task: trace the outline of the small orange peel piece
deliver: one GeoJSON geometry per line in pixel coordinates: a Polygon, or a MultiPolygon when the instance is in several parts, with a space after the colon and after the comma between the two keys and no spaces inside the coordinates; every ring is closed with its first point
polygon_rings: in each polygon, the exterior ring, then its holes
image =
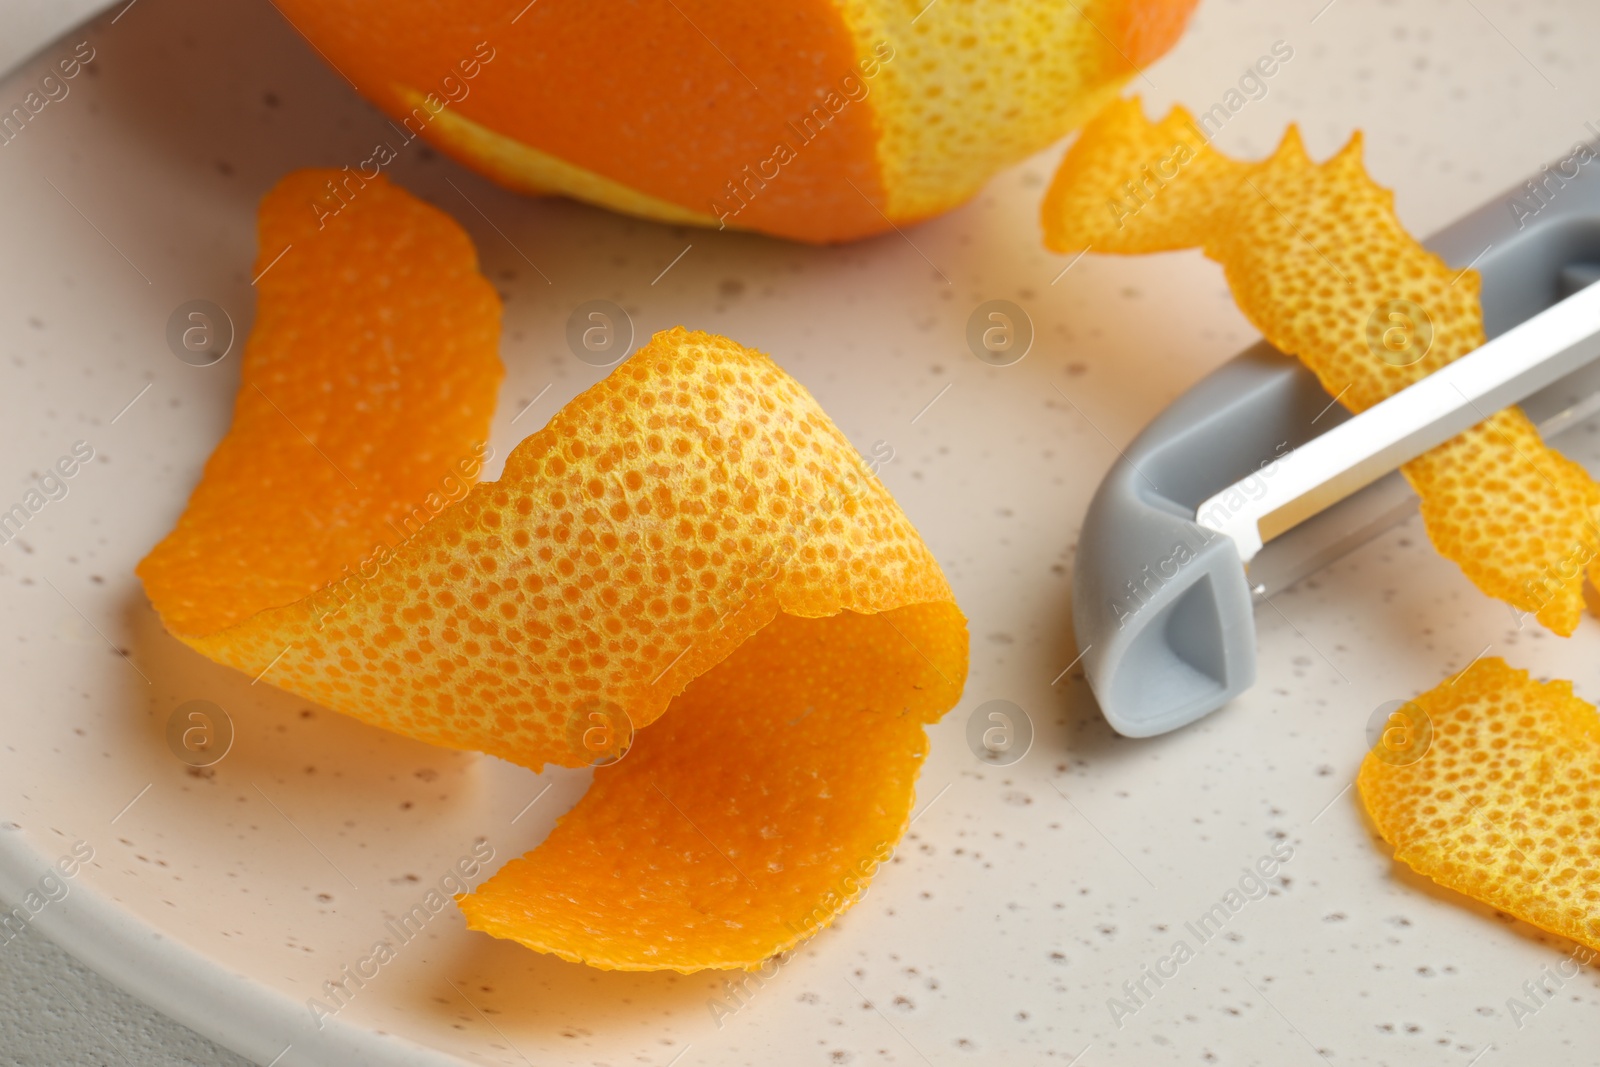
{"type": "Polygon", "coordinates": [[[1432,737],[1419,758],[1386,759],[1380,744],[1364,759],[1357,781],[1362,802],[1383,838],[1393,846],[1395,858],[1437,882],[1552,932],[1600,950],[1600,719],[1594,706],[1574,696],[1570,681],[1539,682],[1495,657],[1474,662],[1462,675],[1415,699],[1408,728],[1430,728],[1432,737]]]}
{"type": "Polygon", "coordinates": [[[353,717],[433,744],[491,753],[528,767],[597,765],[593,787],[544,844],[459,901],[474,927],[571,960],[617,969],[751,968],[820,929],[856,900],[907,827],[929,724],[958,702],[967,672],[967,626],[938,565],[899,507],[810,395],[765,356],[721,337],[675,329],[660,334],[509,453],[501,479],[472,486],[497,381],[498,306],[461,231],[436,211],[383,182],[366,186],[320,231],[308,197],[329,175],[311,172],[287,178],[262,205],[262,257],[292,247],[265,275],[235,418],[176,529],[139,567],[151,600],[170,630],[208,656],[353,717]]]}
{"type": "MultiPolygon", "coordinates": [[[[1300,359],[1350,410],[1362,411],[1484,343],[1477,272],[1452,269],[1409,236],[1394,213],[1392,192],[1375,184],[1363,168],[1359,133],[1331,160],[1313,164],[1292,125],[1274,155],[1258,163],[1235,160],[1216,152],[1191,114],[1179,106],[1158,122],[1148,121],[1137,98],[1118,101],[1093,120],[1063,160],[1042,206],[1046,244],[1055,251],[1136,254],[1198,247],[1221,264],[1240,309],[1275,347],[1300,359]]],[[[1578,466],[1544,445],[1531,421],[1515,408],[1487,415],[1482,423],[1403,466],[1418,495],[1428,536],[1482,591],[1529,613],[1558,634],[1571,635],[1582,615],[1584,570],[1600,579],[1600,487],[1578,466]]]]}

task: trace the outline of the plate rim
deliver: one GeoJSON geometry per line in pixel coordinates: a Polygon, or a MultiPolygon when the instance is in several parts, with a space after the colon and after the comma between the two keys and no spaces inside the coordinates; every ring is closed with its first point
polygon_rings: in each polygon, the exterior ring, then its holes
{"type": "MultiPolygon", "coordinates": [[[[334,1017],[312,1027],[307,1009],[279,991],[263,985],[149,926],[127,909],[86,885],[81,885],[31,918],[28,925],[105,979],[143,1003],[215,1043],[258,1063],[286,1067],[296,1064],[362,1067],[469,1067],[470,1062],[399,1035],[372,1030],[334,1017]]],[[[27,840],[28,826],[0,809],[0,896],[19,901],[51,862],[27,840]]],[[[0,85],[24,74],[77,37],[104,30],[116,1],[112,0],[0,71],[0,85]]]]}

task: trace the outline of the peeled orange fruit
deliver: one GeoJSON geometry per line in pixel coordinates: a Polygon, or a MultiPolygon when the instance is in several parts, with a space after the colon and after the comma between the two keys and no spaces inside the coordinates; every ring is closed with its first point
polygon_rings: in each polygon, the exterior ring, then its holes
{"type": "Polygon", "coordinates": [[[603,0],[475,0],[277,0],[277,7],[326,59],[393,118],[393,134],[351,169],[371,178],[419,136],[513,190],[564,195],[651,219],[757,231],[816,243],[852,239],[936,215],[966,201],[994,171],[1048,145],[1103,108],[1136,71],[1164,53],[1179,36],[1197,0],[804,0],[774,3],[688,0],[627,4],[603,0]]]}

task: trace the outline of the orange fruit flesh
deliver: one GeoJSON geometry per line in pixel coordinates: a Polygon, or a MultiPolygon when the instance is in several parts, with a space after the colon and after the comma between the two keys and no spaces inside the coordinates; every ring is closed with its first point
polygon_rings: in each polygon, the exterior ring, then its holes
{"type": "MultiPolygon", "coordinates": [[[[1484,343],[1477,272],[1453,270],[1408,235],[1394,214],[1392,193],[1374,184],[1361,163],[1359,136],[1327,163],[1311,163],[1293,126],[1271,158],[1250,164],[1215,153],[1187,111],[1177,107],[1157,124],[1146,120],[1137,99],[1119,101],[1094,120],[1064,159],[1042,206],[1046,244],[1060,252],[1144,253],[1198,247],[1221,264],[1240,309],[1275,347],[1300,359],[1345,406],[1359,412],[1484,343]],[[1389,332],[1395,306],[1410,308],[1400,333],[1389,332]],[[1383,348],[1386,337],[1395,337],[1399,352],[1383,348]]],[[[1530,421],[1513,407],[1404,465],[1403,471],[1419,494],[1427,535],[1482,591],[1522,609],[1559,634],[1571,635],[1582,613],[1584,569],[1595,557],[1600,489],[1579,466],[1545,446],[1530,421]]]]}
{"type": "Polygon", "coordinates": [[[380,180],[319,228],[305,198],[329,172],[289,176],[263,202],[262,255],[293,246],[265,275],[234,421],[175,529],[139,567],[149,597],[171,632],[207,655],[325,706],[430,743],[491,753],[524,765],[601,763],[593,789],[542,848],[510,866],[462,905],[479,928],[597,966],[642,969],[753,966],[831,921],[904,831],[926,742],[921,729],[957,702],[967,673],[967,627],[940,569],[902,512],[806,391],[764,356],[720,337],[677,329],[661,334],[511,452],[500,480],[455,492],[430,488],[462,475],[459,456],[479,456],[500,366],[492,356],[499,311],[460,231],[440,214],[380,180]],[[749,877],[730,892],[725,869],[672,819],[700,826],[749,877]],[[718,922],[691,922],[695,902],[716,901],[718,922]],[[355,346],[339,323],[366,323],[355,346]],[[273,397],[270,419],[250,393],[273,397]],[[457,375],[473,387],[433,388],[457,375]]]}
{"type": "MultiPolygon", "coordinates": [[[[875,162],[872,112],[853,103],[825,116],[825,129],[781,168],[784,180],[767,183],[759,174],[780,139],[797,140],[787,123],[803,120],[846,75],[860,76],[855,45],[835,5],[827,0],[735,8],[709,0],[675,0],[671,3],[540,2],[510,22],[519,7],[482,0],[457,0],[443,19],[431,4],[336,0],[283,0],[279,10],[366,94],[415,134],[438,125],[401,92],[407,89],[450,102],[445,77],[459,100],[442,113],[463,116],[508,138],[656,197],[710,216],[713,202],[730,200],[727,185],[750,182],[745,166],[758,176],[747,189],[758,192],[738,220],[749,227],[813,232],[832,239],[881,230],[883,191],[875,162]],[[492,59],[477,61],[478,43],[487,43],[492,59]],[[463,62],[478,74],[464,78],[463,62]]],[[[438,144],[474,167],[448,140],[438,144]]],[[[515,185],[511,174],[490,174],[515,185]]]]}
{"type": "Polygon", "coordinates": [[[431,0],[277,0],[280,10],[317,50],[394,120],[394,135],[381,134],[397,151],[418,135],[503,184],[523,192],[555,192],[668,222],[724,225],[813,242],[846,241],[933,216],[968,200],[992,174],[1053,142],[1083,121],[1176,40],[1198,0],[1024,0],[906,3],[901,0],[806,0],[800,3],[734,4],[717,0],[628,5],[604,0],[546,0],[528,5],[456,0],[445,17],[431,0]]]}
{"type": "Polygon", "coordinates": [[[1381,836],[1393,846],[1395,858],[1435,881],[1550,931],[1600,950],[1600,720],[1595,707],[1574,696],[1570,681],[1539,682],[1491,656],[1414,701],[1431,726],[1431,741],[1419,760],[1399,765],[1376,750],[1365,758],[1358,777],[1359,794],[1381,836]]]}

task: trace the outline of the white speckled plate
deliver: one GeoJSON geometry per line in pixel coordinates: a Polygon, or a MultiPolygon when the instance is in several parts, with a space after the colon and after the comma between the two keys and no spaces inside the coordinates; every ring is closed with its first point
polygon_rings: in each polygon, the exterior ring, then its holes
{"type": "MultiPolygon", "coordinates": [[[[4,735],[0,740],[0,893],[82,959],[192,1027],[263,1063],[300,1064],[1034,1063],[1147,1064],[1371,1062],[1514,1063],[1592,1056],[1596,983],[1584,973],[1533,1015],[1513,1020],[1508,1002],[1569,947],[1401,873],[1373,843],[1349,791],[1371,709],[1435,684],[1485,648],[1600,697],[1592,620],[1568,643],[1524,629],[1431,553],[1413,522],[1278,600],[1286,618],[1261,619],[1262,677],[1254,693],[1191,730],[1140,744],[1111,736],[1069,664],[1067,582],[1079,514],[1119,444],[1188,383],[1252,340],[1211,266],[1193,255],[1066,265],[1040,249],[1034,213],[1054,154],[1002,174],[973,206],[908,232],[830,250],[646,224],[567,203],[519,200],[413,145],[391,168],[393,178],[459,217],[506,298],[506,382],[494,433],[499,454],[602,373],[566,352],[565,317],[585,299],[626,306],[640,334],[679,323],[722,332],[770,352],[809,387],[862,450],[893,449],[882,474],[942,560],[973,623],[974,666],[966,700],[935,732],[915,830],[865,902],[767,981],[750,981],[734,1000],[722,977],[598,973],[466,931],[453,907],[436,915],[319,1030],[305,1000],[360,959],[482,837],[500,862],[533,846],[586,785],[583,774],[534,775],[491,759],[436,750],[362,726],[205,661],[163,634],[131,571],[175,518],[229,414],[238,361],[193,368],[168,351],[166,320],[185,300],[211,299],[249,328],[255,201],[287,169],[358,162],[393,132],[260,1],[144,0],[66,37],[0,83],[0,113],[23,101],[44,72],[87,41],[96,59],[0,149],[0,512],[19,502],[78,441],[95,452],[0,552],[4,735]],[[990,368],[964,349],[967,315],[990,298],[1012,299],[1031,312],[1039,338],[1021,364],[990,368]],[[1001,771],[979,765],[964,743],[967,714],[990,698],[1016,701],[1037,727],[1028,757],[1001,771]],[[188,768],[164,742],[171,711],[195,698],[223,706],[237,729],[231,752],[211,769],[188,768]],[[1188,929],[1258,856],[1285,840],[1295,850],[1267,898],[1249,903],[1203,944],[1188,929]],[[1145,975],[1183,938],[1195,955],[1159,985],[1145,975]],[[75,849],[93,857],[60,882],[44,876],[75,849]]],[[[1208,1],[1188,39],[1141,84],[1148,96],[1209,108],[1279,38],[1296,54],[1224,129],[1228,146],[1263,152],[1287,119],[1301,118],[1319,155],[1364,125],[1374,167],[1415,229],[1428,231],[1571,147],[1600,86],[1589,52],[1600,10],[1576,3],[1337,5],[1208,1]]]]}

